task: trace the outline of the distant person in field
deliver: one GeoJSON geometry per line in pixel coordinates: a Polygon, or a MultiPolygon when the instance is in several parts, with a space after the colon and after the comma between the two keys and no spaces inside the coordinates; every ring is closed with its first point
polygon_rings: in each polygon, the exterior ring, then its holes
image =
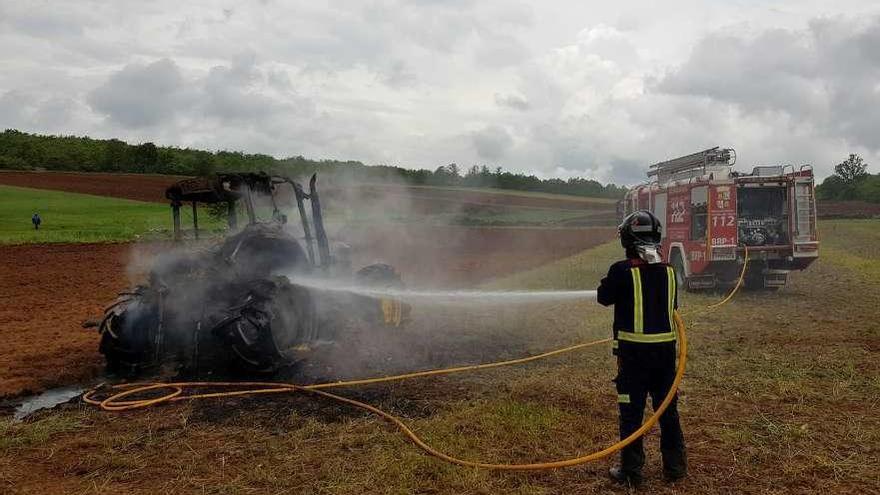
{"type": "Polygon", "coordinates": [[[40,225],[42,221],[40,216],[38,212],[35,212],[32,217],[32,223],[34,226],[35,230],[39,230],[40,225]]]}
{"type": "MultiPolygon", "coordinates": [[[[641,210],[627,216],[619,227],[620,240],[626,254],[626,259],[613,264],[598,288],[598,302],[605,306],[614,305],[613,352],[617,356],[618,372],[615,380],[618,395],[620,440],[625,439],[642,426],[647,394],[651,396],[653,408],[657,408],[668,394],[676,373],[676,331],[673,313],[677,306],[677,291],[674,267],[662,262],[659,252],[662,227],[659,220],[649,211],[641,210]]],[[[676,396],[659,419],[661,434],[660,444],[664,475],[667,480],[676,481],[687,475],[686,451],[678,413],[676,396]]],[[[620,466],[609,469],[609,474],[615,481],[636,486],[642,482],[642,470],[645,460],[642,437],[621,450],[620,466]]]]}

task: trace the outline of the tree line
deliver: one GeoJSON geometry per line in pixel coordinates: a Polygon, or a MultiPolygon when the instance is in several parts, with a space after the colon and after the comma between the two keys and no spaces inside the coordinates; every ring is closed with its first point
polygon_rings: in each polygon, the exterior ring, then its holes
{"type": "Polygon", "coordinates": [[[871,175],[867,170],[868,165],[859,154],[850,154],[847,159],[835,166],[835,173],[824,180],[816,189],[818,199],[829,200],[857,200],[880,203],[880,173],[871,175]]]}
{"type": "Polygon", "coordinates": [[[219,171],[258,171],[300,177],[316,172],[338,183],[402,182],[413,185],[425,185],[494,188],[596,197],[621,198],[627,188],[583,178],[557,179],[542,179],[535,176],[505,171],[501,167],[474,166],[463,170],[456,164],[442,165],[433,170],[413,169],[384,165],[368,166],[359,161],[313,160],[298,156],[280,159],[264,154],[251,154],[238,151],[209,151],[169,146],[157,146],[153,143],[130,144],[118,139],[94,139],[87,137],[38,135],[7,128],[0,136],[0,169],[143,173],[182,175],[203,175],[219,171]]]}

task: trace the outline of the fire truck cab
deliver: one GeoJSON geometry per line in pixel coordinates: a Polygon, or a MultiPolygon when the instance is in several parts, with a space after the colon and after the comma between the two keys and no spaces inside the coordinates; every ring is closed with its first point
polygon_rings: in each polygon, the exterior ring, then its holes
{"type": "Polygon", "coordinates": [[[651,211],[663,222],[662,255],[675,267],[680,287],[691,289],[723,287],[735,284],[741,272],[747,248],[749,260],[744,282],[747,287],[776,289],[785,285],[790,271],[804,269],[818,257],[818,238],[812,166],[757,166],[748,174],[732,170],[736,157],[734,149],[714,148],[651,165],[648,172],[650,182],[635,187],[628,191],[623,201],[623,215],[643,208],[651,211]]]}

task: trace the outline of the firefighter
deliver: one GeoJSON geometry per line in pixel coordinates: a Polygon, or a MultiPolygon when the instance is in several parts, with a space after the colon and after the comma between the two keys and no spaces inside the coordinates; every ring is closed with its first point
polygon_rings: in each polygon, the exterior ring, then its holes
{"type": "MultiPolygon", "coordinates": [[[[641,210],[627,216],[619,227],[620,240],[626,254],[626,259],[613,264],[598,288],[598,302],[606,306],[614,305],[613,352],[617,357],[618,373],[615,381],[618,395],[620,439],[626,438],[641,426],[647,395],[651,396],[653,407],[657,408],[667,395],[673,382],[676,371],[676,333],[673,312],[677,307],[677,290],[674,269],[662,261],[659,252],[662,225],[650,211],[641,210]]],[[[661,435],[661,448],[664,477],[673,482],[684,477],[687,471],[686,453],[675,397],[659,420],[661,435]]],[[[637,486],[642,480],[641,470],[644,464],[644,453],[642,437],[621,450],[620,466],[609,469],[610,477],[619,482],[637,486]]]]}

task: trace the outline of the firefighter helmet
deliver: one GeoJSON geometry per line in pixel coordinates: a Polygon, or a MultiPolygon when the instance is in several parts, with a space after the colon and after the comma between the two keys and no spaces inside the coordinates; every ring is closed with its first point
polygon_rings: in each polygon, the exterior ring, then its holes
{"type": "Polygon", "coordinates": [[[662,226],[659,220],[654,214],[647,210],[639,210],[625,217],[618,229],[622,246],[627,249],[642,246],[656,246],[660,244],[661,240],[662,226]]]}

